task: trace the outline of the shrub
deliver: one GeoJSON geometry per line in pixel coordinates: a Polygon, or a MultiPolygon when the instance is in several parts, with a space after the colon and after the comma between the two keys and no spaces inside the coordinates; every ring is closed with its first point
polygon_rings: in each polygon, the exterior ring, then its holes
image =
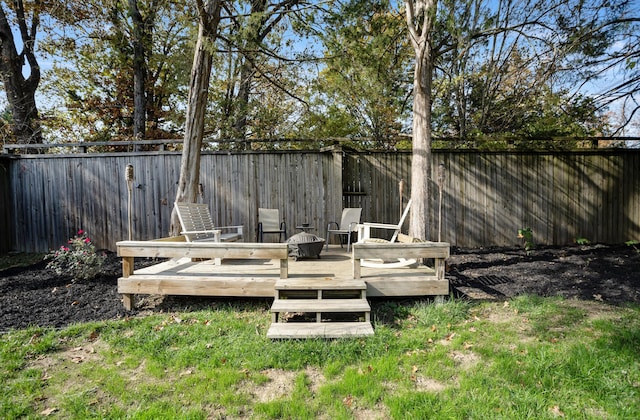
{"type": "Polygon", "coordinates": [[[74,281],[89,279],[97,275],[101,270],[107,254],[96,252],[95,247],[84,230],[79,230],[75,236],[69,240],[67,246],[62,246],[58,249],[48,254],[46,258],[51,260],[47,265],[47,269],[52,269],[57,275],[70,275],[74,281]]]}
{"type": "Polygon", "coordinates": [[[536,248],[536,245],[533,239],[533,232],[531,228],[524,228],[518,230],[518,238],[522,239],[524,244],[524,249],[528,252],[536,248]]]}

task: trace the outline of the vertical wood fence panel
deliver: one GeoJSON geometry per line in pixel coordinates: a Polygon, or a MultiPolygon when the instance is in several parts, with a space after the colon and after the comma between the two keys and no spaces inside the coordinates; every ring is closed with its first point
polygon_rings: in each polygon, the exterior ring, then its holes
{"type": "MultiPolygon", "coordinates": [[[[476,247],[519,245],[517,229],[531,227],[536,243],[562,245],[584,238],[593,242],[616,243],[640,239],[640,150],[546,153],[434,151],[430,224],[431,239],[437,239],[439,218],[437,173],[439,162],[446,166],[442,210],[442,239],[455,246],[476,247]]],[[[135,166],[132,193],[133,239],[145,240],[167,236],[179,172],[180,154],[168,152],[124,154],[33,155],[0,159],[0,222],[0,250],[45,251],[59,247],[80,228],[86,230],[99,248],[114,249],[117,241],[128,238],[127,208],[128,192],[125,174],[127,163],[135,166]]],[[[277,208],[286,222],[288,235],[294,234],[296,225],[307,222],[324,238],[328,221],[339,221],[342,207],[363,207],[362,221],[397,223],[404,205],[400,203],[399,181],[404,180],[404,204],[410,196],[411,174],[411,153],[346,152],[338,149],[324,152],[203,153],[201,168],[202,195],[199,200],[209,205],[216,225],[244,225],[246,241],[256,241],[258,207],[277,208]]]]}
{"type": "Polygon", "coordinates": [[[12,246],[13,229],[11,207],[12,199],[10,177],[10,160],[0,156],[0,253],[5,253],[11,250],[12,246]]]}

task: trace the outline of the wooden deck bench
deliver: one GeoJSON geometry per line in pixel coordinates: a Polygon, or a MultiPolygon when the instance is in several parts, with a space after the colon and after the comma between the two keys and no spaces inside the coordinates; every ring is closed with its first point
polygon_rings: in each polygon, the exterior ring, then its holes
{"type": "Polygon", "coordinates": [[[352,244],[353,278],[365,280],[367,287],[367,297],[398,296],[441,296],[449,294],[449,282],[445,278],[445,260],[450,254],[450,244],[443,242],[421,242],[413,243],[391,242],[370,242],[352,244]],[[362,260],[375,259],[386,260],[401,259],[434,259],[434,268],[421,265],[416,266],[367,268],[362,265],[362,260]]]}
{"type": "Polygon", "coordinates": [[[178,237],[149,241],[123,241],[116,243],[118,256],[122,257],[123,277],[118,279],[118,293],[123,294],[123,304],[128,311],[133,308],[133,298],[135,294],[186,295],[211,296],[238,296],[273,297],[275,281],[288,278],[288,247],[286,243],[256,243],[234,242],[223,243],[209,242],[185,242],[178,237]],[[135,257],[160,258],[168,258],[173,260],[138,270],[134,274],[134,261],[135,257]],[[256,264],[248,266],[240,264],[233,264],[232,260],[279,260],[278,270],[268,264],[256,264]],[[192,259],[204,259],[211,260],[211,264],[193,263],[192,259]],[[215,259],[229,259],[229,264],[215,265],[215,259]],[[199,271],[195,271],[196,265],[199,271]]]}

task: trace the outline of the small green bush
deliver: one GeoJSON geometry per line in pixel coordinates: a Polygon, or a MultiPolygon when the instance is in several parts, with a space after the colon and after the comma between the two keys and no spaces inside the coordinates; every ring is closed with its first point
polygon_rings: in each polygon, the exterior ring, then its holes
{"type": "Polygon", "coordinates": [[[524,248],[526,251],[530,251],[536,248],[536,245],[533,239],[533,232],[531,228],[523,228],[518,230],[518,238],[522,239],[524,244],[524,248]]]}

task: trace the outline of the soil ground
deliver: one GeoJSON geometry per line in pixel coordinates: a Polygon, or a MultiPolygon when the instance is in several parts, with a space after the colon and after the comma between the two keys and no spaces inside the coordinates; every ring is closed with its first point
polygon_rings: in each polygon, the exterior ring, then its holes
{"type": "MultiPolygon", "coordinates": [[[[450,281],[455,296],[473,299],[503,299],[523,294],[530,294],[600,301],[611,305],[640,304],[640,248],[626,245],[604,245],[596,244],[570,247],[546,247],[527,252],[518,248],[466,249],[453,248],[451,257],[447,261],[447,277],[450,281]]],[[[126,311],[116,290],[117,278],[121,276],[121,263],[115,254],[108,254],[103,273],[92,280],[73,283],[69,277],[59,276],[47,269],[44,261],[24,267],[10,268],[0,271],[0,332],[34,326],[61,328],[71,324],[92,321],[116,319],[153,312],[182,311],[214,305],[222,299],[187,297],[148,297],[138,302],[135,311],[126,311]]],[[[136,266],[148,265],[155,262],[142,260],[136,266]]],[[[270,302],[265,299],[265,307],[270,302]]]]}

